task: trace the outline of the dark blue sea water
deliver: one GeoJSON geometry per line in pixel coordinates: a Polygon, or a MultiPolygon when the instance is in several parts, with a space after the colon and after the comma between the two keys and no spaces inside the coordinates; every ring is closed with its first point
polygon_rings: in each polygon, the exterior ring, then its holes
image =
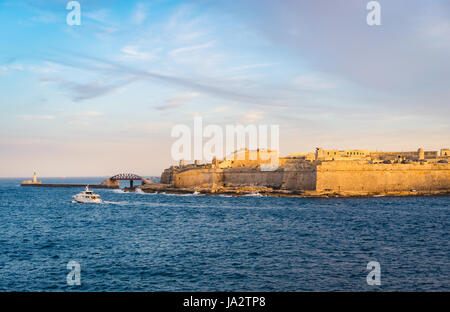
{"type": "MultiPolygon", "coordinates": [[[[333,198],[323,199],[252,197],[234,197],[124,193],[110,190],[96,190],[106,203],[101,205],[73,204],[70,197],[82,189],[46,188],[22,188],[18,179],[0,179],[0,291],[271,291],[366,291],[371,290],[394,291],[450,291],[450,197],[413,197],[397,198],[385,197],[354,199],[333,198]],[[66,280],[68,272],[66,265],[71,259],[81,264],[81,286],[68,286],[66,280]],[[368,272],[366,268],[368,261],[378,261],[381,266],[381,286],[368,286],[366,280],[368,272]]],[[[97,183],[102,179],[44,179],[44,182],[76,183],[81,182],[97,183]]]]}

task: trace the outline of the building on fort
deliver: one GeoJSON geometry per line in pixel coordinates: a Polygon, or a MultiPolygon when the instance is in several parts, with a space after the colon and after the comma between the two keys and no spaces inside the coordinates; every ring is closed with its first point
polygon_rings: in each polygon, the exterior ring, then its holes
{"type": "Polygon", "coordinates": [[[294,153],[287,156],[278,158],[278,166],[272,170],[262,169],[272,162],[271,156],[279,154],[275,151],[261,150],[251,151],[247,149],[242,149],[221,160],[215,158],[209,163],[201,164],[197,161],[190,165],[181,160],[179,165],[168,168],[161,175],[161,183],[174,188],[183,189],[205,188],[211,190],[227,188],[254,187],[263,187],[272,190],[291,192],[324,192],[340,194],[382,194],[392,192],[450,192],[450,149],[441,149],[440,153],[433,151],[426,151],[421,148],[415,151],[385,152],[366,150],[326,150],[319,147],[315,152],[301,153],[294,153]]]}

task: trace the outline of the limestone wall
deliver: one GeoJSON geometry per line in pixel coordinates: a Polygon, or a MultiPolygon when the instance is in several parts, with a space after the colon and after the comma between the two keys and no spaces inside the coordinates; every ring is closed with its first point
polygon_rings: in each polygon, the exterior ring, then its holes
{"type": "Polygon", "coordinates": [[[275,171],[261,171],[258,169],[241,168],[221,169],[194,169],[181,171],[173,175],[174,186],[184,188],[188,187],[221,185],[226,186],[265,186],[276,189],[303,190],[314,190],[316,183],[316,171],[311,165],[310,168],[304,169],[298,168],[295,170],[286,170],[282,169],[275,171]]]}
{"type": "Polygon", "coordinates": [[[224,177],[223,181],[225,186],[247,185],[254,186],[265,186],[273,188],[281,188],[283,181],[283,171],[261,171],[258,169],[230,169],[224,171],[224,177]]]}
{"type": "Polygon", "coordinates": [[[360,162],[346,162],[324,162],[317,166],[317,179],[316,186],[318,191],[329,189],[336,191],[373,192],[402,191],[406,191],[412,189],[427,191],[428,190],[441,190],[450,189],[450,168],[449,164],[434,163],[390,164],[371,164],[360,162]]]}
{"type": "Polygon", "coordinates": [[[359,192],[363,193],[372,192],[408,191],[412,189],[419,191],[450,190],[450,163],[415,163],[403,164],[399,163],[393,164],[370,164],[365,161],[325,161],[316,163],[300,162],[282,167],[275,171],[261,171],[256,168],[230,168],[226,169],[210,168],[195,168],[180,170],[173,170],[164,174],[168,181],[171,174],[174,187],[185,188],[200,186],[204,187],[225,186],[264,186],[276,189],[284,189],[294,191],[311,190],[324,191],[329,190],[339,192],[359,192]]]}
{"type": "Polygon", "coordinates": [[[165,169],[161,175],[160,182],[160,183],[167,184],[172,184],[174,181],[174,172],[178,171],[176,170],[172,167],[169,168],[165,169]]]}
{"type": "Polygon", "coordinates": [[[283,189],[295,191],[306,190],[315,190],[316,186],[316,173],[315,169],[301,169],[303,170],[289,171],[285,171],[283,177],[283,189]]]}
{"type": "Polygon", "coordinates": [[[175,187],[180,187],[182,188],[200,186],[212,186],[215,184],[221,184],[223,181],[223,169],[189,169],[187,170],[181,171],[173,174],[173,183],[175,187]]]}

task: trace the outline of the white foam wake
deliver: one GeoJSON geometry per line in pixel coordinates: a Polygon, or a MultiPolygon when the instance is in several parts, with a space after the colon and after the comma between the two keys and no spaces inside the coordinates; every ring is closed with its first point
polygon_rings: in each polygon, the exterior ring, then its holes
{"type": "Polygon", "coordinates": [[[258,197],[262,197],[264,196],[259,193],[248,193],[250,194],[246,194],[242,196],[258,197]]]}

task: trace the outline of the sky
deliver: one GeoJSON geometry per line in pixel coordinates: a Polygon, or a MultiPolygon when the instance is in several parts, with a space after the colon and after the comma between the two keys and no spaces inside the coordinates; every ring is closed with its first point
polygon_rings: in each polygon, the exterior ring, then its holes
{"type": "Polygon", "coordinates": [[[195,116],[202,116],[204,124],[228,125],[233,124],[280,125],[280,155],[313,150],[319,146],[328,149],[364,149],[389,151],[434,150],[450,146],[450,2],[446,0],[381,0],[381,26],[369,26],[366,21],[368,0],[309,1],[291,0],[278,1],[262,0],[125,1],[103,0],[79,1],[81,8],[81,25],[70,26],[66,22],[68,1],[54,0],[0,1],[0,177],[27,177],[35,171],[42,177],[77,176],[106,176],[129,171],[144,176],[160,175],[163,169],[175,163],[169,150],[176,139],[170,136],[174,125],[185,124],[191,127],[195,116]]]}

